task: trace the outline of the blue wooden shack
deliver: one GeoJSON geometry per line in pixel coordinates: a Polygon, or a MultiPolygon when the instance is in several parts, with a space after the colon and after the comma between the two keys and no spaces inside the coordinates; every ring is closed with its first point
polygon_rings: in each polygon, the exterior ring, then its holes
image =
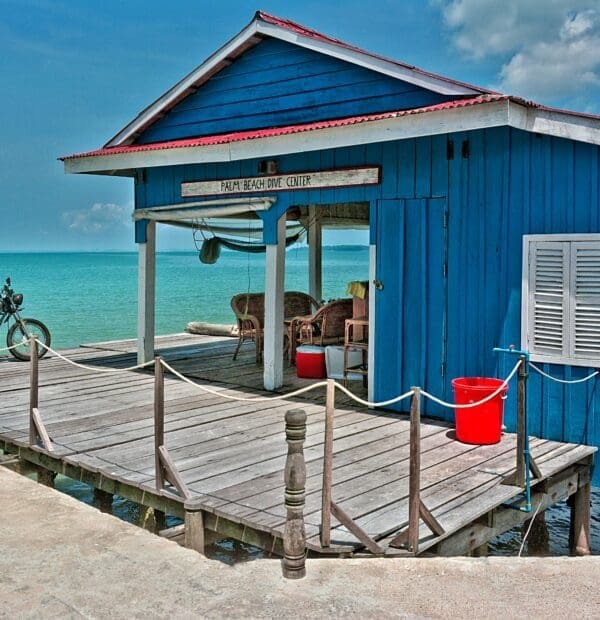
{"type": "MultiPolygon", "coordinates": [[[[319,213],[343,217],[370,228],[370,305],[369,396],[380,402],[418,385],[442,399],[452,399],[451,378],[463,376],[506,376],[515,360],[492,352],[493,347],[511,345],[529,350],[539,370],[566,381],[587,378],[600,363],[600,117],[547,107],[445,78],[362,50],[289,21],[259,12],[248,26],[140,114],[101,149],[63,158],[66,172],[130,176],[135,183],[136,235],[140,258],[139,317],[139,361],[153,355],[154,233],[156,223],[183,222],[224,215],[261,218],[267,250],[266,268],[265,387],[275,389],[282,382],[282,307],[286,213],[310,214],[311,293],[320,298],[319,213]]],[[[574,384],[557,383],[533,371],[529,383],[530,430],[535,436],[600,445],[600,396],[597,378],[574,384]]],[[[509,397],[505,420],[514,429],[515,400],[509,397]]],[[[451,410],[429,404],[429,413],[452,419],[451,410]]]]}

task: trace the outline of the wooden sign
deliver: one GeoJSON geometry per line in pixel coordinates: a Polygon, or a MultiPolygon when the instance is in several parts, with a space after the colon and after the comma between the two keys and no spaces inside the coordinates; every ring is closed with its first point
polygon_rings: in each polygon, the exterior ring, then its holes
{"type": "Polygon", "coordinates": [[[206,196],[263,192],[288,191],[376,184],[380,182],[380,167],[363,167],[327,171],[294,173],[208,181],[181,183],[181,197],[206,196]]]}

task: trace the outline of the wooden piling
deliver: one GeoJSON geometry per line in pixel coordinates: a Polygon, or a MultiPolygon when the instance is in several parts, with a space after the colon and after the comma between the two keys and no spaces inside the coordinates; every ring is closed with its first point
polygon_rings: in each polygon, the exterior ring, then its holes
{"type": "Polygon", "coordinates": [[[591,554],[590,537],[591,501],[591,488],[589,482],[579,487],[572,497],[570,502],[571,508],[571,539],[570,541],[571,553],[578,556],[586,556],[591,554]]]}
{"type": "Polygon", "coordinates": [[[39,404],[39,366],[37,342],[36,337],[32,335],[30,341],[30,395],[29,418],[29,445],[32,446],[37,445],[37,435],[35,423],[33,418],[34,410],[38,408],[39,404]]]}
{"type": "Polygon", "coordinates": [[[54,482],[57,474],[56,473],[45,468],[39,465],[37,468],[37,482],[51,488],[54,488],[54,482]]]}
{"type": "Polygon", "coordinates": [[[282,561],[282,568],[283,576],[290,579],[297,579],[305,577],[306,541],[304,518],[303,513],[305,501],[306,468],[303,447],[306,435],[306,421],[307,417],[305,411],[300,409],[291,409],[286,412],[285,417],[286,424],[285,429],[288,448],[285,470],[285,505],[287,513],[287,518],[284,530],[284,557],[282,561]]]}
{"type": "Polygon", "coordinates": [[[323,477],[322,488],[321,535],[321,547],[330,547],[331,516],[332,486],[333,435],[335,402],[335,384],[332,379],[328,379],[326,393],[324,445],[323,477]]]}
{"type": "Polygon", "coordinates": [[[204,515],[202,510],[198,509],[189,509],[186,507],[184,520],[185,524],[184,543],[185,547],[192,549],[204,555],[205,551],[205,536],[204,515]]]}
{"type": "Polygon", "coordinates": [[[112,512],[113,494],[94,487],[93,492],[93,505],[101,511],[101,512],[111,514],[112,512]]]}

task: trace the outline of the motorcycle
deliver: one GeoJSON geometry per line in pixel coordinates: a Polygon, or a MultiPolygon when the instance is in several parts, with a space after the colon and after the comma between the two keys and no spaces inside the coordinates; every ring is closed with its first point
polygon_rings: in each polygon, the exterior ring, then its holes
{"type": "MultiPolygon", "coordinates": [[[[30,347],[29,338],[34,335],[39,342],[49,347],[51,340],[51,334],[47,327],[39,320],[30,318],[21,318],[20,311],[24,296],[20,293],[15,293],[11,286],[11,281],[8,277],[0,293],[0,326],[9,322],[12,317],[16,321],[9,327],[7,335],[7,345],[10,349],[10,353],[17,359],[23,361],[30,361],[30,347]]],[[[47,349],[38,344],[38,358],[42,357],[47,353],[47,349]]]]}

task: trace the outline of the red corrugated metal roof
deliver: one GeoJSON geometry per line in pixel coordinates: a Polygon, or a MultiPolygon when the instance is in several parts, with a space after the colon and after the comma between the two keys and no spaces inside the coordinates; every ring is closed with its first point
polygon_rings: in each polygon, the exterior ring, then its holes
{"type": "Polygon", "coordinates": [[[432,112],[460,108],[510,99],[507,95],[491,94],[453,101],[417,108],[320,121],[304,124],[239,132],[145,144],[110,147],[66,156],[59,158],[64,160],[87,157],[162,150],[177,148],[197,147],[223,144],[311,131],[328,128],[338,127],[432,112]]]}

